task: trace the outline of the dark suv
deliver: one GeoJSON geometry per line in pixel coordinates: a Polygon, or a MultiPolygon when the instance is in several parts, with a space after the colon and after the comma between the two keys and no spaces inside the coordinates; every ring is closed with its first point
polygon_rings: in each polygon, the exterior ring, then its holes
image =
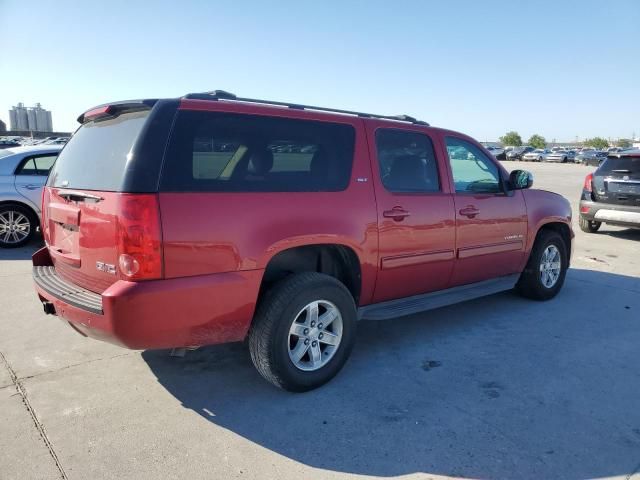
{"type": "Polygon", "coordinates": [[[390,319],[514,288],[526,297],[548,300],[560,291],[569,263],[573,236],[569,203],[557,194],[531,189],[532,175],[519,169],[509,174],[491,154],[470,137],[405,116],[393,117],[243,98],[219,91],[171,99],[118,102],[91,109],[79,117],[81,125],[58,157],[43,193],[42,229],[47,246],[33,256],[35,286],[46,313],[59,315],[81,334],[135,349],[185,347],[246,340],[258,371],[276,386],[297,391],[312,389],[329,380],[341,369],[354,345],[357,319],[390,319]]]}
{"type": "Polygon", "coordinates": [[[601,164],[597,170],[586,177],[580,202],[580,212],[579,223],[582,230],[589,233],[594,233],[599,229],[602,223],[625,227],[640,228],[640,149],[632,149],[610,154],[601,164]]]}

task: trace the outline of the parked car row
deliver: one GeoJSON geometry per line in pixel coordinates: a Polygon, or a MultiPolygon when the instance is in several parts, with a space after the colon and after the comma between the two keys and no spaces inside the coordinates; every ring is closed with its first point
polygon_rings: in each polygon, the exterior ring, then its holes
{"type": "Polygon", "coordinates": [[[43,139],[31,138],[32,137],[10,136],[5,136],[0,138],[0,149],[2,149],[22,146],[43,145],[64,145],[69,141],[70,137],[65,136],[59,137],[47,137],[43,139]]]}
{"type": "Polygon", "coordinates": [[[571,148],[555,147],[551,149],[535,149],[530,146],[523,146],[521,147],[506,147],[505,160],[516,160],[528,162],[578,163],[590,166],[599,166],[609,154],[613,154],[626,151],[620,148],[614,147],[607,150],[598,150],[591,148],[571,148]]]}

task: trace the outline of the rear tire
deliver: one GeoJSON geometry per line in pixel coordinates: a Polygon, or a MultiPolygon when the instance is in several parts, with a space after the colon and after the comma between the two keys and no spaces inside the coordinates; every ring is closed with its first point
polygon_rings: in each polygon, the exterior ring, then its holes
{"type": "Polygon", "coordinates": [[[28,208],[17,204],[0,205],[0,248],[15,248],[24,246],[31,240],[35,232],[38,222],[37,218],[33,212],[28,208]]]}
{"type": "Polygon", "coordinates": [[[601,226],[601,222],[587,220],[581,216],[579,218],[579,224],[580,228],[583,232],[590,233],[596,233],[599,229],[601,226]]]}
{"type": "Polygon", "coordinates": [[[314,389],[328,382],[341,370],[348,358],[355,342],[356,324],[356,306],[352,295],[342,283],[330,276],[313,271],[289,276],[268,290],[258,305],[248,339],[250,354],[255,367],[264,378],[277,387],[294,392],[302,392],[314,389]],[[323,318],[332,323],[324,326],[321,322],[323,318]],[[303,352],[300,359],[297,352],[303,352]],[[332,346],[328,341],[338,344],[332,346]]]}
{"type": "Polygon", "coordinates": [[[553,230],[541,230],[538,235],[526,266],[516,286],[516,291],[524,297],[536,300],[548,300],[556,296],[562,287],[566,274],[568,263],[567,247],[561,235],[553,230]],[[559,263],[557,271],[554,267],[559,263]]]}

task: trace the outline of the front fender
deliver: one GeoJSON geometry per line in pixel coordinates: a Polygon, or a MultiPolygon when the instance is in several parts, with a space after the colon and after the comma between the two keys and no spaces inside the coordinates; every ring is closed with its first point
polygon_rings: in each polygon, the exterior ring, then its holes
{"type": "Polygon", "coordinates": [[[572,221],[572,213],[571,206],[568,200],[561,195],[548,191],[533,189],[523,190],[523,195],[526,203],[529,227],[527,237],[527,252],[530,252],[532,248],[539,230],[548,224],[555,223],[565,224],[569,230],[571,239],[574,238],[571,221],[572,221]]]}

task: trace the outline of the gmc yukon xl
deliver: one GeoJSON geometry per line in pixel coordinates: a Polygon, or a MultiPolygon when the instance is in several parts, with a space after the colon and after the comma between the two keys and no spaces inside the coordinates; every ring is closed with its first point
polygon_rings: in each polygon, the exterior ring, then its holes
{"type": "Polygon", "coordinates": [[[386,116],[237,97],[222,90],[170,99],[116,102],[94,108],[79,116],[80,127],[62,151],[49,176],[42,198],[42,229],[46,246],[33,255],[35,288],[46,313],[59,316],[80,334],[134,349],[189,347],[246,340],[255,366],[266,380],[289,391],[306,391],[329,381],[342,368],[354,345],[357,319],[391,319],[510,289],[535,300],[549,300],[561,289],[569,263],[573,236],[569,203],[558,194],[531,189],[532,175],[519,169],[510,173],[476,141],[466,135],[432,126],[408,116],[386,116]]]}

